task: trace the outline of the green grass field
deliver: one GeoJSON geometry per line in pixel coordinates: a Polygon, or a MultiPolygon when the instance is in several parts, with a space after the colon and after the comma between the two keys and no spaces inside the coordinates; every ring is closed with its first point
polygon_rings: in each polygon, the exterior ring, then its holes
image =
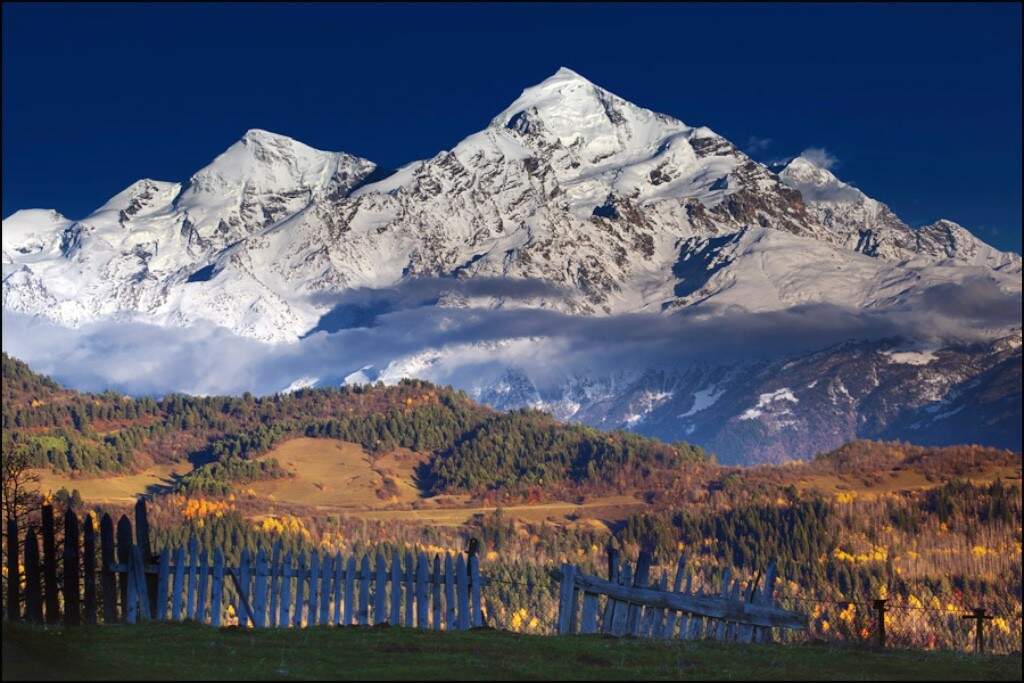
{"type": "Polygon", "coordinates": [[[110,680],[310,679],[501,680],[1020,680],[1021,656],[974,656],[949,653],[889,652],[812,645],[792,646],[753,646],[707,642],[660,642],[592,636],[544,637],[483,630],[458,633],[437,633],[395,628],[316,628],[301,630],[217,630],[195,624],[50,628],[3,624],[3,680],[105,679],[110,680]]]}

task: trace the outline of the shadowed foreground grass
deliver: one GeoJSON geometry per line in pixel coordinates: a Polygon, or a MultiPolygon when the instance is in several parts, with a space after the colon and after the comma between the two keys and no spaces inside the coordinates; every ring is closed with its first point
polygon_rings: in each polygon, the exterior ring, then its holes
{"type": "Polygon", "coordinates": [[[815,645],[791,646],[754,646],[708,642],[660,642],[592,636],[543,637],[484,630],[459,633],[437,633],[395,628],[314,628],[302,630],[217,630],[196,624],[48,628],[3,624],[3,680],[85,679],[134,680],[252,679],[267,680],[305,679],[512,680],[751,680],[1020,680],[1021,656],[976,656],[947,653],[889,652],[815,645]]]}

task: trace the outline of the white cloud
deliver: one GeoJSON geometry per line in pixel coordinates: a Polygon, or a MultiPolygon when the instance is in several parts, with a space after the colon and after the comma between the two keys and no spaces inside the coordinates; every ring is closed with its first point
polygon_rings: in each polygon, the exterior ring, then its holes
{"type": "Polygon", "coordinates": [[[822,147],[808,147],[802,152],[800,156],[804,157],[819,167],[828,170],[830,170],[837,166],[839,162],[835,156],[822,147]]]}

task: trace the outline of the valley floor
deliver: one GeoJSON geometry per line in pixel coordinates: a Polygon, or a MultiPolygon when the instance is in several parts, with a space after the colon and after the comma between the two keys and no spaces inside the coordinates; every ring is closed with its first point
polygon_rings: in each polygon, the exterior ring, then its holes
{"type": "Polygon", "coordinates": [[[770,645],[753,646],[710,642],[660,642],[590,636],[548,637],[484,630],[456,633],[437,633],[395,628],[323,627],[300,630],[217,630],[195,624],[85,627],[70,629],[33,627],[3,623],[3,680],[341,680],[830,680],[1020,680],[1021,656],[979,656],[933,652],[886,651],[813,645],[786,646],[770,645]]]}

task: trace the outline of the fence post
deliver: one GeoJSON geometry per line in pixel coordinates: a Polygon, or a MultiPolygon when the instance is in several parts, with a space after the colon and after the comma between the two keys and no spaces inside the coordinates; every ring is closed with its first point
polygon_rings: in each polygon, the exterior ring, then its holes
{"type": "Polygon", "coordinates": [[[63,586],[64,622],[65,626],[76,626],[80,624],[80,620],[79,551],[79,525],[77,517],[70,507],[65,513],[64,526],[63,571],[63,586]]]}
{"type": "Polygon", "coordinates": [[[993,616],[986,614],[985,608],[975,608],[970,615],[965,615],[960,618],[965,619],[973,619],[976,621],[975,644],[975,654],[984,654],[984,621],[993,619],[993,616]]]}
{"type": "Polygon", "coordinates": [[[25,598],[26,606],[25,617],[28,621],[39,624],[43,623],[42,598],[42,585],[40,569],[39,550],[35,529],[29,528],[26,534],[24,549],[24,561],[26,577],[26,593],[25,598]]]}
{"type": "Polygon", "coordinates": [[[18,555],[19,540],[17,533],[17,525],[14,519],[7,519],[7,617],[9,621],[17,621],[20,617],[20,585],[18,555]]]}
{"type": "Polygon", "coordinates": [[[52,505],[44,505],[41,512],[43,543],[43,569],[45,592],[46,624],[57,624],[60,618],[56,566],[55,531],[53,509],[52,505]]]}
{"type": "Polygon", "coordinates": [[[873,603],[877,613],[877,627],[878,645],[880,648],[884,648],[886,644],[885,615],[886,611],[886,599],[876,599],[873,603]]]}

